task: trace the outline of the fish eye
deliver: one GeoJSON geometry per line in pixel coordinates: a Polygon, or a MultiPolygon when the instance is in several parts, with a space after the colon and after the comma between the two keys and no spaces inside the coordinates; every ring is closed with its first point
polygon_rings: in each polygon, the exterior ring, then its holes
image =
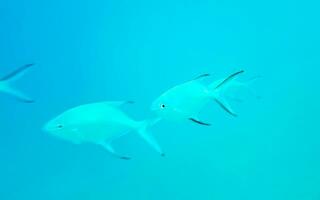
{"type": "Polygon", "coordinates": [[[63,126],[62,124],[58,124],[57,127],[58,128],[60,129],[64,127],[63,126]]]}
{"type": "Polygon", "coordinates": [[[160,106],[163,110],[166,106],[165,104],[161,104],[160,106]]]}

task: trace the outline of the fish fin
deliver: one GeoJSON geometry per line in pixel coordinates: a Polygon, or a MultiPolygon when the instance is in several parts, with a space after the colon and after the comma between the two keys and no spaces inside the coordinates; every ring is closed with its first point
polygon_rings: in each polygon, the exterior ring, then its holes
{"type": "Polygon", "coordinates": [[[107,104],[112,106],[119,107],[123,105],[136,103],[133,101],[109,101],[111,102],[106,102],[107,104]]]}
{"type": "Polygon", "coordinates": [[[14,81],[17,80],[22,76],[23,76],[28,69],[34,65],[35,64],[28,64],[19,68],[12,72],[0,79],[0,83],[2,84],[1,91],[15,97],[19,100],[25,103],[32,103],[35,101],[26,95],[9,85],[14,81]]]}
{"type": "MultiPolygon", "coordinates": [[[[252,96],[257,99],[261,99],[261,97],[256,90],[252,86],[255,82],[261,78],[261,76],[255,76],[250,79],[242,81],[235,80],[230,84],[234,84],[233,85],[231,88],[233,87],[239,89],[237,90],[242,90],[242,92],[244,92],[250,96],[252,96]]],[[[236,97],[234,93],[233,95],[226,93],[227,97],[228,98],[235,101],[240,102],[244,101],[242,100],[244,99],[239,99],[239,97],[236,97]]],[[[220,94],[222,94],[225,92],[223,91],[219,91],[220,94]]],[[[216,88],[214,87],[210,87],[209,85],[209,89],[216,88]]],[[[214,92],[214,89],[213,90],[214,92]]]]}
{"type": "Polygon", "coordinates": [[[245,71],[244,70],[240,70],[242,71],[239,71],[229,76],[225,79],[219,84],[214,88],[217,89],[218,89],[222,87],[228,83],[232,80],[237,76],[240,74],[241,74],[245,71]]]}
{"type": "Polygon", "coordinates": [[[23,93],[15,89],[7,84],[5,84],[5,86],[1,91],[15,97],[16,98],[20,101],[26,103],[34,103],[35,101],[23,93]]]}
{"type": "Polygon", "coordinates": [[[157,119],[143,121],[140,126],[138,130],[139,135],[156,151],[162,156],[164,157],[165,155],[162,149],[156,140],[153,136],[152,134],[147,131],[148,128],[153,125],[159,121],[161,120],[157,118],[157,119]]]}
{"type": "Polygon", "coordinates": [[[211,124],[203,122],[197,119],[193,118],[189,118],[189,120],[190,120],[201,125],[208,126],[212,125],[211,124]]]}
{"type": "Polygon", "coordinates": [[[110,143],[104,142],[98,144],[100,145],[105,149],[112,155],[118,158],[125,160],[129,160],[132,158],[127,156],[121,155],[115,152],[114,148],[112,147],[110,143]]]}
{"type": "Polygon", "coordinates": [[[255,76],[245,82],[247,85],[250,85],[254,83],[258,80],[262,78],[262,76],[258,75],[256,76],[255,76]]]}
{"type": "Polygon", "coordinates": [[[245,101],[241,98],[240,98],[232,96],[228,96],[227,98],[235,102],[239,103],[243,103],[245,101]]]}
{"type": "Polygon", "coordinates": [[[20,78],[20,77],[24,75],[24,74],[28,69],[34,65],[35,64],[27,64],[23,66],[21,66],[21,67],[17,69],[5,76],[0,79],[0,81],[2,81],[11,82],[16,80],[20,78]]]}
{"type": "Polygon", "coordinates": [[[226,102],[223,98],[219,97],[221,98],[217,97],[214,97],[216,98],[214,99],[218,105],[222,108],[227,112],[233,116],[236,117],[238,116],[233,110],[230,105],[229,105],[227,101],[226,102]]]}
{"type": "Polygon", "coordinates": [[[231,83],[233,79],[244,72],[244,70],[242,70],[232,74],[217,84],[217,82],[214,83],[209,86],[209,89],[212,90],[210,95],[217,103],[217,104],[227,112],[233,116],[236,117],[237,115],[232,109],[228,102],[224,100],[221,96],[221,93],[220,95],[218,94],[222,92],[219,90],[222,89],[228,85],[230,85],[227,83],[231,83]]]}
{"type": "Polygon", "coordinates": [[[210,76],[210,74],[208,73],[200,75],[199,76],[193,79],[193,80],[197,80],[210,76]]]}
{"type": "Polygon", "coordinates": [[[243,82],[242,83],[243,86],[247,89],[249,93],[257,99],[261,99],[261,96],[250,86],[252,85],[258,80],[262,78],[262,76],[256,76],[252,78],[247,81],[243,82]]]}

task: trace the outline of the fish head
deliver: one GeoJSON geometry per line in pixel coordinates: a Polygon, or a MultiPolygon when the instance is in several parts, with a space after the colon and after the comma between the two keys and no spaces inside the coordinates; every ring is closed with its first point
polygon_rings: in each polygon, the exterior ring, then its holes
{"type": "Polygon", "coordinates": [[[158,97],[153,103],[150,109],[160,117],[164,119],[175,121],[180,121],[187,120],[192,117],[197,115],[201,110],[208,102],[210,98],[207,88],[202,84],[197,81],[191,81],[178,85],[168,90],[158,97]]]}
{"type": "Polygon", "coordinates": [[[43,131],[49,134],[62,139],[69,140],[73,141],[77,139],[77,134],[75,134],[77,130],[75,125],[71,123],[71,122],[66,114],[59,115],[61,116],[56,117],[45,124],[43,128],[43,131]]]}
{"type": "Polygon", "coordinates": [[[60,134],[64,131],[65,131],[67,127],[66,126],[66,125],[62,119],[61,117],[56,117],[58,118],[55,118],[46,123],[43,128],[43,131],[48,133],[56,135],[56,134],[60,134]]]}
{"type": "Polygon", "coordinates": [[[152,103],[151,107],[151,111],[161,118],[164,119],[172,121],[179,121],[184,119],[187,117],[186,115],[179,106],[180,105],[179,101],[181,101],[176,96],[171,94],[172,93],[165,93],[159,97],[152,103]]]}

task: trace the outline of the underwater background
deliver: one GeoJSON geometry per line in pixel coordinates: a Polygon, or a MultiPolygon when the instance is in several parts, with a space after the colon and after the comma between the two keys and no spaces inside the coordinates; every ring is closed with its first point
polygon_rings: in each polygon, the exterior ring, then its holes
{"type": "Polygon", "coordinates": [[[16,87],[36,100],[34,104],[24,104],[4,94],[0,94],[0,200],[42,199],[53,200],[59,199],[72,200],[125,200],[129,199],[148,200],[213,200],[320,200],[320,130],[319,126],[320,96],[319,82],[320,62],[319,56],[320,50],[319,2],[310,0],[255,1],[251,0],[166,0],[160,1],[134,0],[57,0],[53,1],[31,0],[0,0],[0,78],[23,64],[35,62],[36,66],[16,83],[16,87]],[[240,116],[235,118],[227,114],[213,102],[206,107],[201,115],[205,121],[212,123],[210,127],[203,126],[190,122],[182,123],[162,122],[154,126],[151,130],[166,153],[166,157],[161,157],[134,133],[128,134],[115,142],[115,149],[133,156],[133,160],[125,161],[113,158],[101,147],[89,144],[77,145],[61,140],[43,132],[42,128],[44,124],[58,114],[74,106],[99,101],[122,100],[134,100],[136,104],[125,106],[124,110],[137,120],[153,117],[149,109],[152,101],[169,88],[205,73],[213,75],[206,82],[226,77],[240,69],[246,70],[239,79],[246,80],[256,76],[262,76],[252,86],[261,98],[245,95],[244,102],[230,102],[240,116]]]}

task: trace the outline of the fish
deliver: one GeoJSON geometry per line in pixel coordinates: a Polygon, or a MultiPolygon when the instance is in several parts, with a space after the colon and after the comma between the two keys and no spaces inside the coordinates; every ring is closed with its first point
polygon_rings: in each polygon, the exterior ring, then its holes
{"type": "Polygon", "coordinates": [[[147,130],[152,126],[156,124],[159,120],[158,118],[147,120],[138,121],[131,118],[124,112],[120,108],[126,104],[132,104],[132,101],[107,101],[105,102],[99,102],[81,105],[70,109],[57,116],[44,125],[43,130],[48,133],[54,136],[73,143],[76,144],[91,143],[102,147],[115,157],[126,160],[132,159],[125,155],[120,155],[112,146],[112,142],[124,135],[130,132],[134,131],[156,151],[162,156],[166,156],[160,146],[152,134],[147,130]]]}
{"type": "Polygon", "coordinates": [[[22,66],[5,76],[1,78],[0,79],[0,92],[10,95],[14,97],[20,101],[26,103],[31,103],[35,102],[35,101],[20,91],[16,89],[12,86],[13,82],[14,82],[22,77],[26,72],[28,70],[33,66],[35,65],[33,64],[27,64],[22,66]]]}
{"type": "Polygon", "coordinates": [[[189,120],[195,123],[206,126],[210,126],[211,124],[199,119],[199,113],[210,101],[215,102],[225,111],[231,115],[237,118],[237,113],[233,110],[229,104],[225,99],[223,94],[224,90],[228,89],[232,85],[234,80],[241,74],[244,73],[244,70],[240,70],[224,79],[219,80],[207,85],[202,82],[203,79],[210,76],[210,74],[204,74],[199,76],[192,80],[176,86],[167,90],[163,93],[153,102],[151,106],[151,110],[158,116],[162,119],[173,121],[182,121],[189,120]]]}

